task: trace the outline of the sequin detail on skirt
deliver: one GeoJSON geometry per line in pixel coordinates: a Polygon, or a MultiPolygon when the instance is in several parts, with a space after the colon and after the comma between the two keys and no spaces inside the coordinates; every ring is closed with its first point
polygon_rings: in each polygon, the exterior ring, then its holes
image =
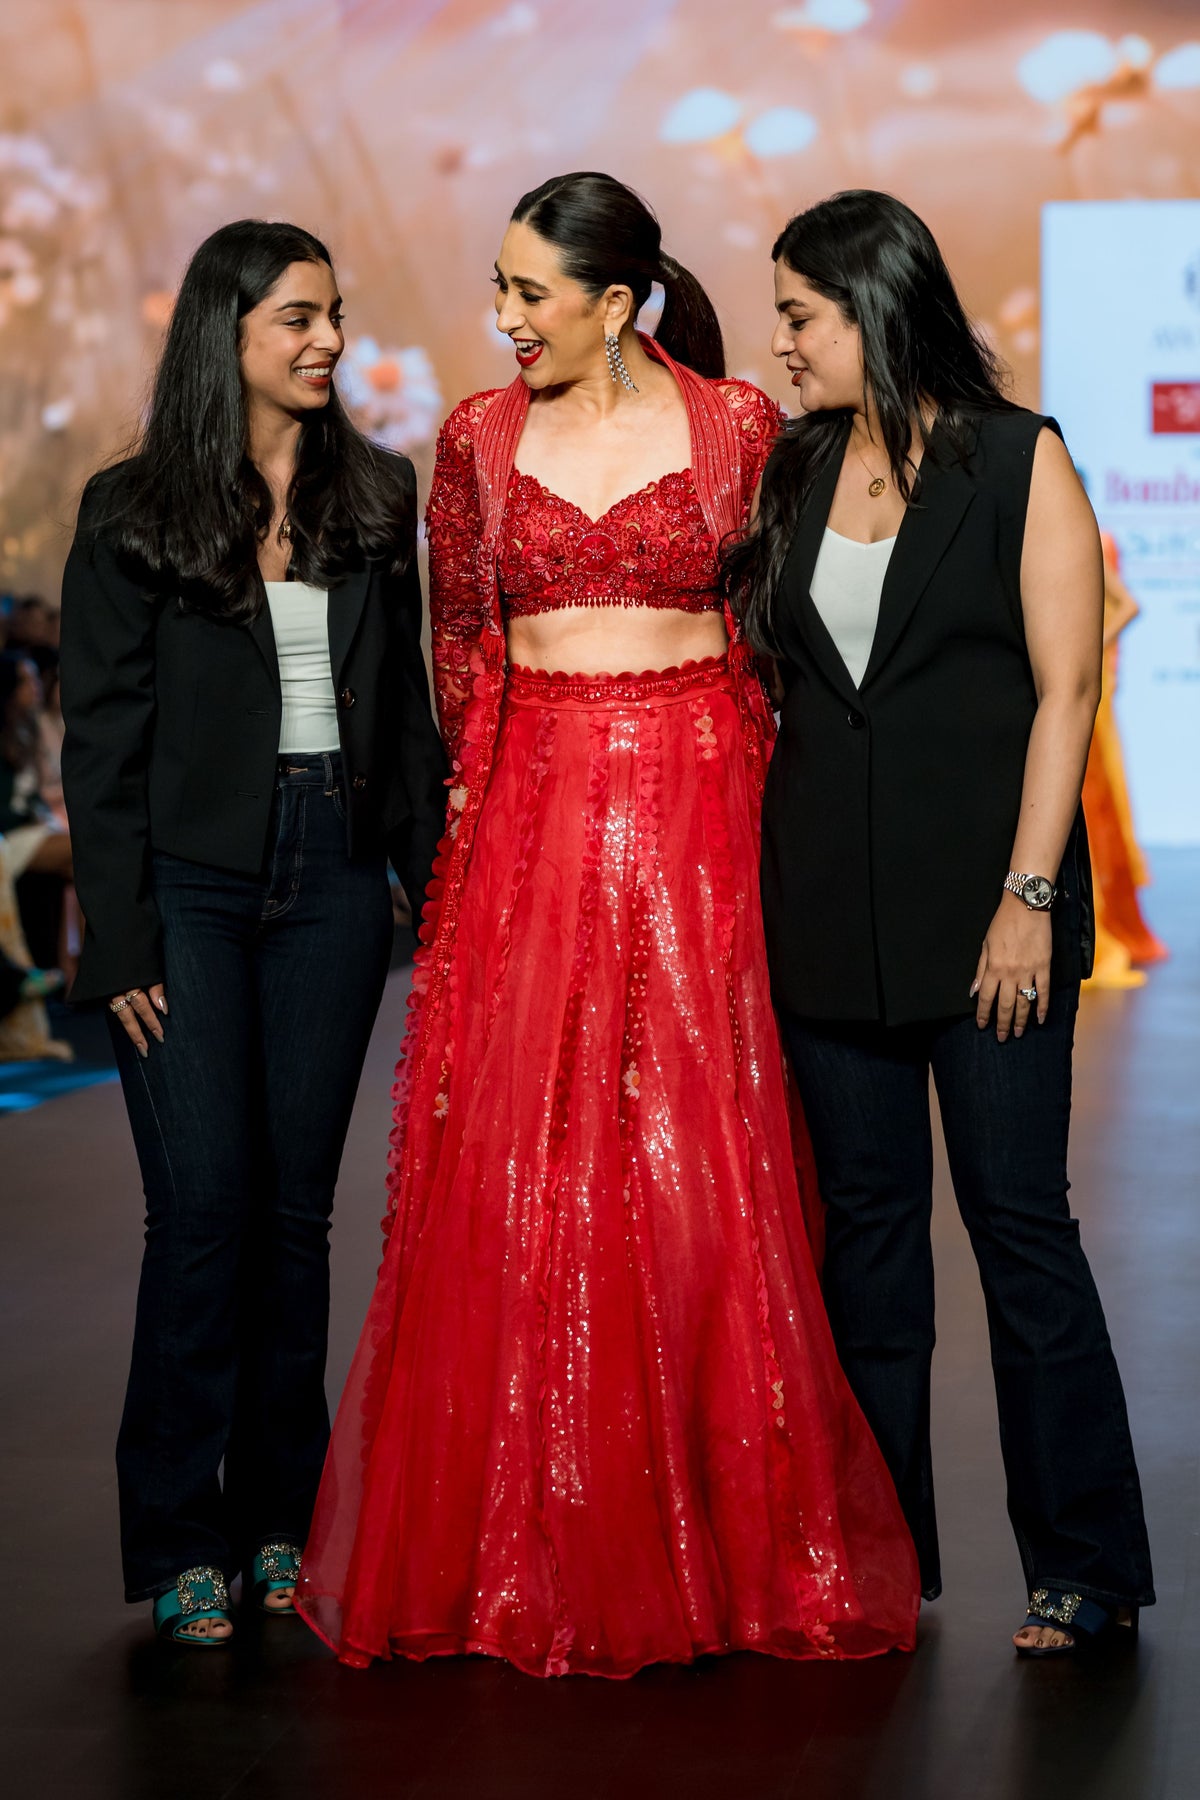
{"type": "MultiPolygon", "coordinates": [[[[912,1645],[917,1601],[916,1565],[888,1475],[835,1361],[804,1223],[789,1130],[782,1055],[768,991],[757,884],[757,779],[725,658],[644,676],[568,677],[509,670],[493,760],[451,933],[440,928],[393,1143],[393,1223],[378,1286],[338,1417],[298,1592],[298,1608],[346,1662],[473,1651],[505,1657],[530,1673],[628,1675],[645,1664],[743,1648],[794,1657],[861,1657],[912,1645]]],[[[811,1162],[801,1141],[798,1180],[811,1185],[811,1162]]]]}

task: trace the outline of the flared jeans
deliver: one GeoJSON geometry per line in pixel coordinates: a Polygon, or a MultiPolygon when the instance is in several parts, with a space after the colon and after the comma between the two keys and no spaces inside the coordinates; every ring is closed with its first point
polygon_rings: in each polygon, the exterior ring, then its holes
{"type": "Polygon", "coordinates": [[[920,1559],[923,1594],[933,1598],[941,1584],[929,1433],[931,1361],[934,1343],[934,1275],[930,1236],[933,1160],[929,1080],[932,1071],[957,1202],[977,1260],[986,1303],[1010,1515],[1028,1587],[1060,1588],[1109,1605],[1154,1602],[1150,1557],[1124,1395],[1095,1284],[1068,1206],[1067,1153],[1077,981],[1054,986],[1046,1022],[1002,1043],[968,1016],[909,1025],[839,1024],[785,1015],[784,1030],[810,1129],[827,1215],[824,1291],[840,1360],[892,1472],[920,1559]]]}
{"type": "Polygon", "coordinates": [[[284,757],[280,762],[265,867],[253,878],[155,853],[152,882],[164,933],[166,1036],[143,1060],[116,1019],[112,1031],[146,1196],[146,1234],[129,1381],[117,1452],[126,1599],[137,1602],[164,1593],[189,1566],[215,1565],[231,1578],[267,1540],[305,1540],[329,1436],[324,1379],[328,1307],[328,1228],[345,1135],[390,956],[392,916],[384,856],[349,860],[336,755],[284,757]]]}

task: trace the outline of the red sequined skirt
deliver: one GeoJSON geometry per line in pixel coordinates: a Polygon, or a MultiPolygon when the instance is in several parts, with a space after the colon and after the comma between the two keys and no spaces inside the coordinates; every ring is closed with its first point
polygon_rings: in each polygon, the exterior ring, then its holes
{"type": "MultiPolygon", "coordinates": [[[[803,1216],[778,1031],[770,1004],[758,895],[757,794],[725,659],[642,676],[579,678],[510,671],[496,752],[463,890],[450,973],[426,1019],[396,1165],[396,1212],[379,1280],[335,1428],[297,1599],[304,1616],[346,1663],[472,1651],[504,1657],[529,1673],[627,1675],[646,1664],[743,1649],[794,1657],[861,1657],[912,1646],[919,1593],[915,1558],[887,1471],[835,1360],[803,1216]]],[[[811,1161],[802,1140],[800,1183],[813,1199],[811,1161]]]]}

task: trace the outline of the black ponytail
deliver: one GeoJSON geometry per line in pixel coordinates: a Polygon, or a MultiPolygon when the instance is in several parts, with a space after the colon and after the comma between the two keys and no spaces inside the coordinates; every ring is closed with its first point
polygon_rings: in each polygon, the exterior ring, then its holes
{"type": "Polygon", "coordinates": [[[652,211],[634,191],[604,173],[578,172],[553,178],[520,198],[511,220],[527,224],[560,252],[564,272],[596,300],[613,284],[630,287],[636,312],[647,302],[654,280],[662,283],[664,304],[656,339],[669,355],[707,378],[720,378],[726,373],[721,330],[713,305],[696,277],[661,250],[661,229],[652,211]]]}
{"type": "Polygon", "coordinates": [[[726,371],[723,340],[720,325],[712,303],[696,277],[671,257],[664,254],[660,258],[658,278],[664,290],[664,304],[655,338],[672,357],[706,378],[720,379],[726,371]]]}

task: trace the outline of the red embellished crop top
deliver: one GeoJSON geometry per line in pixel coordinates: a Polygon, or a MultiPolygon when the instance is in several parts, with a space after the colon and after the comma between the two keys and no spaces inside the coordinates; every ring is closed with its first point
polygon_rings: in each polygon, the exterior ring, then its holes
{"type": "Polygon", "coordinates": [[[497,573],[504,620],[580,606],[653,607],[698,613],[721,608],[717,547],[704,518],[691,469],[670,473],[619,500],[595,521],[573,503],[551,492],[529,474],[511,471],[497,553],[497,573]]]}
{"type": "Polygon", "coordinates": [[[470,707],[487,693],[488,667],[502,655],[504,619],[563,607],[593,604],[661,607],[700,612],[720,609],[718,553],[719,536],[745,522],[757,480],[783,419],[779,407],[751,383],[735,378],[708,381],[672,361],[648,339],[647,352],[670,365],[688,406],[693,468],[669,474],[620,500],[596,521],[513,466],[529,397],[519,381],[460,401],[441,429],[427,516],[430,556],[430,603],[435,691],[444,741],[457,768],[470,707]]]}

